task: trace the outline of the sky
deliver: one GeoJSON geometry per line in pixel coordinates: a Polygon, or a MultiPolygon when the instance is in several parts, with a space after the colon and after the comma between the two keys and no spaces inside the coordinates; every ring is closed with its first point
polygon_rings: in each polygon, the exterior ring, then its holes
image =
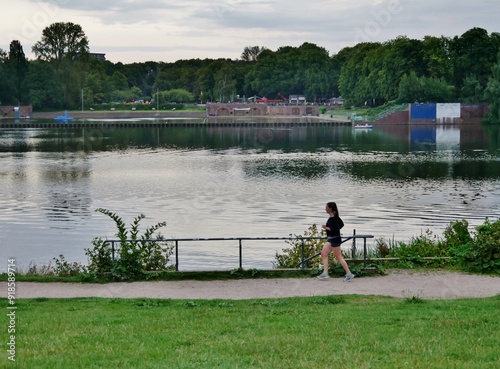
{"type": "Polygon", "coordinates": [[[0,48],[8,52],[11,41],[19,40],[28,59],[36,58],[30,49],[41,37],[43,29],[57,22],[72,22],[80,25],[88,38],[91,53],[106,53],[106,59],[114,63],[121,62],[125,64],[150,61],[161,62],[173,62],[183,59],[214,59],[218,58],[239,59],[245,47],[250,46],[266,47],[274,51],[283,46],[297,47],[307,41],[324,48],[333,56],[343,48],[362,42],[385,42],[401,36],[422,40],[424,36],[449,37],[459,36],[473,27],[485,28],[489,33],[500,32],[500,2],[496,0],[432,0],[287,0],[94,0],[1,0],[2,18],[0,25],[0,48]]]}

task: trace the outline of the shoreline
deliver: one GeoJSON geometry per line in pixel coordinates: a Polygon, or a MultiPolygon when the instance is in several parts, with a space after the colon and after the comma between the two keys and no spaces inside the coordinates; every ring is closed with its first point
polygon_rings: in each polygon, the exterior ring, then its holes
{"type": "Polygon", "coordinates": [[[0,127],[7,128],[23,127],[30,128],[41,126],[68,127],[77,127],[95,125],[127,125],[127,122],[113,122],[111,121],[129,120],[134,126],[141,120],[146,120],[150,122],[138,124],[167,125],[245,125],[305,124],[320,123],[351,126],[352,122],[348,117],[336,115],[324,114],[317,116],[277,115],[245,116],[208,116],[205,111],[194,112],[189,111],[99,111],[73,112],[69,111],[68,115],[71,119],[55,119],[62,116],[61,112],[38,112],[29,117],[17,118],[0,118],[0,127]],[[186,122],[168,122],[172,120],[186,120],[186,122]]]}

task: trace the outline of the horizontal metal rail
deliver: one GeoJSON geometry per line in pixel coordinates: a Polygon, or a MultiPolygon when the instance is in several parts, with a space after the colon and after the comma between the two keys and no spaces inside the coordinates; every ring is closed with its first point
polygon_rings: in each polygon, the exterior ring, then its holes
{"type": "MultiPolygon", "coordinates": [[[[230,237],[208,238],[179,238],[157,239],[140,239],[118,240],[105,240],[102,244],[111,244],[112,259],[115,260],[116,249],[115,244],[119,244],[123,242],[129,243],[148,242],[160,242],[164,243],[173,242],[175,243],[175,271],[179,270],[179,242],[202,241],[238,241],[239,249],[239,268],[242,269],[243,261],[243,241],[256,241],[279,240],[301,240],[302,244],[301,254],[301,261],[298,267],[305,268],[310,260],[320,255],[319,253],[305,259],[305,240],[320,239],[326,240],[326,237],[307,237],[295,236],[293,237],[230,237]]],[[[351,240],[353,240],[352,257],[355,258],[356,250],[356,239],[363,239],[363,255],[364,267],[367,267],[367,250],[366,239],[375,237],[372,235],[356,235],[354,230],[353,236],[341,237],[341,243],[351,240]]]]}

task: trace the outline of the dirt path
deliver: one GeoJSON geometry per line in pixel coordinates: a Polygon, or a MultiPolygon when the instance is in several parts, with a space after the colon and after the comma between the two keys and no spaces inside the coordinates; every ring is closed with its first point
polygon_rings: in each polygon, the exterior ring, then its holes
{"type": "MultiPolygon", "coordinates": [[[[397,297],[419,297],[425,299],[444,299],[489,297],[500,294],[500,277],[482,276],[439,271],[421,272],[395,271],[387,275],[359,278],[345,284],[340,277],[324,281],[314,278],[298,279],[251,279],[220,281],[198,281],[192,280],[97,284],[54,283],[16,282],[16,298],[33,298],[37,297],[60,298],[86,297],[123,298],[159,298],[182,299],[232,299],[275,298],[301,296],[317,296],[350,294],[371,295],[381,295],[397,297]]],[[[2,298],[7,296],[7,282],[1,282],[2,298]]]]}

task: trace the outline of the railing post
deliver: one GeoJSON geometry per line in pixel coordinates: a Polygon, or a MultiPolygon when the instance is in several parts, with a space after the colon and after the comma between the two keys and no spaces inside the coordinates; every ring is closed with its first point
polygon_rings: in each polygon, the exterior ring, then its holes
{"type": "Polygon", "coordinates": [[[304,238],[301,237],[301,269],[304,269],[304,259],[305,249],[304,238]]]}
{"type": "MultiPolygon", "coordinates": [[[[353,240],[351,252],[351,257],[352,259],[356,259],[356,237],[353,237],[353,240]]],[[[357,235],[356,234],[356,230],[354,228],[353,230],[353,236],[357,235]]]]}
{"type": "Polygon", "coordinates": [[[175,240],[175,256],[176,260],[175,267],[176,272],[180,271],[179,270],[179,265],[178,248],[178,240],[175,240]]]}
{"type": "Polygon", "coordinates": [[[366,237],[362,238],[364,239],[364,268],[368,267],[367,266],[367,252],[366,241],[366,237]]]}
{"type": "MultiPolygon", "coordinates": [[[[115,252],[114,241],[111,241],[112,255],[112,260],[115,261],[115,252]]],[[[108,242],[107,240],[106,242],[108,242]]]]}
{"type": "Polygon", "coordinates": [[[239,268],[242,269],[242,240],[240,237],[239,242],[239,268]]]}

